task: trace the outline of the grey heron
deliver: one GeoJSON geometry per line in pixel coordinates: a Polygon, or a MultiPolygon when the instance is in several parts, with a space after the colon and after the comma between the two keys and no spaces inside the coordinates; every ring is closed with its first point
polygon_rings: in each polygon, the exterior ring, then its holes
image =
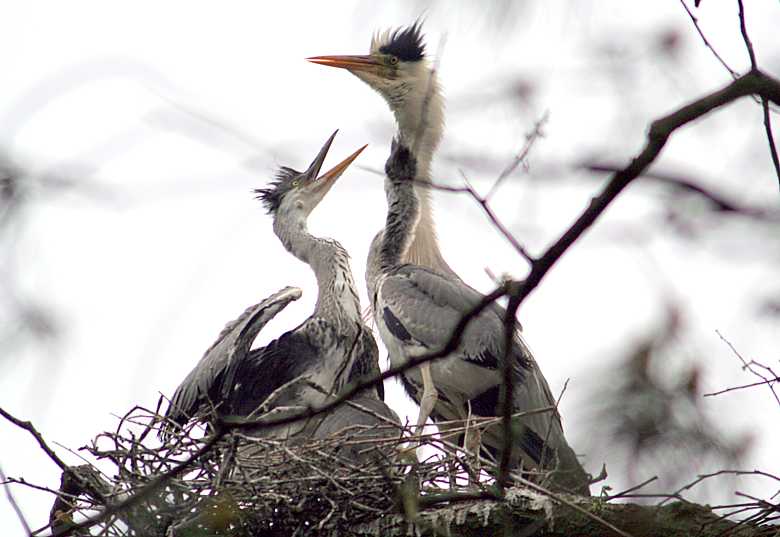
{"type": "MultiPolygon", "coordinates": [[[[409,358],[444,348],[456,324],[483,298],[481,294],[463,282],[444,260],[436,239],[429,188],[431,159],[444,131],[444,103],[435,72],[426,56],[419,22],[409,27],[374,35],[368,55],[308,57],[314,63],[346,69],[383,95],[397,120],[397,142],[387,166],[386,192],[388,208],[386,225],[372,243],[367,264],[367,285],[376,323],[394,366],[404,364],[409,358]]],[[[417,424],[419,431],[430,416],[434,421],[467,420],[470,414],[487,417],[500,415],[501,374],[505,353],[512,361],[513,386],[513,410],[518,413],[553,407],[556,402],[545,378],[518,330],[508,353],[504,352],[503,308],[495,305],[473,320],[464,334],[460,348],[444,359],[424,364],[400,376],[407,393],[421,406],[417,424]]],[[[521,430],[516,436],[513,465],[554,470],[551,481],[562,488],[587,494],[589,478],[565,438],[558,411],[552,410],[520,418],[521,430]]],[[[482,439],[484,449],[494,455],[501,451],[504,438],[498,425],[485,430],[482,439]]]]}
{"type": "MultiPolygon", "coordinates": [[[[378,349],[370,331],[362,322],[360,305],[346,250],[335,240],[311,236],[307,229],[307,218],[338,179],[365,147],[361,148],[322,176],[318,175],[336,133],[334,131],[306,171],[300,172],[283,166],[269,187],[254,191],[273,217],[274,232],[288,251],[312,268],[317,280],[318,295],[314,313],[301,324],[260,349],[250,351],[251,344],[264,324],[291,301],[301,296],[300,289],[287,288],[249,309],[235,321],[229,324],[216,342],[176,390],[166,414],[168,426],[163,428],[163,434],[169,432],[173,424],[184,424],[193,416],[214,406],[219,415],[245,417],[255,415],[258,409],[297,409],[317,406],[325,402],[329,394],[337,394],[348,381],[378,369],[378,349]]],[[[285,438],[313,431],[316,421],[312,423],[297,423],[269,430],[250,432],[257,435],[285,438]]],[[[374,389],[378,399],[384,397],[381,384],[374,389]]]]}

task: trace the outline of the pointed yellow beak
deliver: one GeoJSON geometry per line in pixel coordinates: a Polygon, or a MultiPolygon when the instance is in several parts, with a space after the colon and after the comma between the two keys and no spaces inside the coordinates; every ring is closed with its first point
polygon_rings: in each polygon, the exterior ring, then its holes
{"type": "Polygon", "coordinates": [[[330,56],[317,56],[306,58],[306,60],[317,64],[346,69],[353,71],[366,71],[375,72],[384,64],[376,58],[370,55],[332,55],[330,56]]]}
{"type": "Polygon", "coordinates": [[[357,150],[352,154],[315,180],[311,182],[310,187],[311,191],[316,194],[321,198],[326,194],[335,183],[338,178],[343,174],[350,165],[367,146],[367,144],[357,150]]]}

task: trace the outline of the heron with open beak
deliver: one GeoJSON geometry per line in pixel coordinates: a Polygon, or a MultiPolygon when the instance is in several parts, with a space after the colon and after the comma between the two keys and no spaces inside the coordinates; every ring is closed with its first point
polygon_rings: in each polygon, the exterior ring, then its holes
{"type": "MultiPolygon", "coordinates": [[[[300,288],[288,288],[251,307],[223,330],[218,339],[175,391],[167,411],[163,434],[168,433],[193,417],[209,414],[224,417],[255,417],[276,409],[275,417],[321,406],[331,396],[339,394],[347,382],[365,376],[367,371],[378,372],[378,350],[371,332],[362,322],[361,309],[346,250],[335,240],[313,236],[307,229],[307,218],[366,146],[359,149],[321,176],[320,171],[335,136],[335,131],[324,144],[308,168],[303,173],[287,167],[281,168],[270,186],[254,191],[273,219],[274,232],[288,251],[311,268],[317,279],[318,295],[314,312],[301,324],[262,348],[250,350],[252,343],[265,324],[284,307],[301,296],[300,288]]],[[[313,432],[318,422],[301,420],[284,426],[266,427],[260,425],[249,431],[252,435],[285,439],[313,432]]],[[[383,399],[383,388],[381,384],[370,389],[378,400],[383,399]]]]}

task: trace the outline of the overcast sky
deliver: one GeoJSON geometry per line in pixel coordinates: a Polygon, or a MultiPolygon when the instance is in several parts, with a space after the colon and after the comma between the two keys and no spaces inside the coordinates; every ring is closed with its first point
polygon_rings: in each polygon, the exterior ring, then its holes
{"type": "MultiPolygon", "coordinates": [[[[606,178],[573,170],[586,157],[622,164],[639,151],[650,121],[727,82],[730,76],[703,45],[679,2],[533,2],[507,10],[456,8],[451,3],[264,3],[138,2],[121,4],[97,2],[19,2],[4,11],[0,41],[0,156],[40,178],[75,181],[54,193],[35,187],[16,224],[3,236],[3,273],[17,293],[0,298],[47,305],[60,332],[57,338],[0,349],[0,406],[22,419],[31,420],[50,442],[75,449],[116,424],[116,417],[138,403],[152,408],[161,392],[170,395],[226,323],[250,305],[286,285],[300,286],[305,293],[260,334],[259,345],[302,321],[312,310],[317,287],[308,268],[285,252],[250,189],[265,185],[279,165],[304,168],[333,129],[340,128],[326,167],[368,142],[369,146],[311,217],[311,232],[338,239],[352,255],[354,272],[365,302],[363,275],[368,244],[385,219],[382,177],[369,170],[383,169],[393,125],[383,100],[347,72],[306,63],[307,55],[366,53],[374,30],[407,24],[424,14],[429,51],[441,51],[441,81],[448,99],[447,130],[433,170],[437,182],[459,184],[459,168],[484,192],[524,142],[523,134],[548,110],[550,119],[530,161],[530,175],[517,174],[494,200],[497,213],[532,252],[540,252],[572,222],[606,178]]],[[[683,240],[664,226],[664,192],[636,184],[561,261],[519,311],[526,337],[555,393],[570,379],[561,409],[568,438],[593,474],[613,464],[608,484],[618,490],[654,474],[624,471],[624,456],[595,442],[605,431],[589,415],[626,349],[661,326],[666,304],[679,306],[686,331],[664,374],[699,364],[705,392],[752,381],[716,334],[717,329],[747,357],[777,366],[778,318],[758,315],[759,298],[780,291],[777,276],[780,246],[777,236],[740,221],[711,216],[694,202],[690,216],[704,232],[698,241],[683,240]]],[[[746,99],[676,134],[655,168],[692,177],[744,202],[777,205],[778,189],[763,135],[760,106],[746,99]]],[[[447,260],[465,280],[485,292],[494,286],[484,269],[521,277],[528,268],[468,198],[439,192],[436,197],[439,236],[447,260]]],[[[729,438],[751,438],[742,467],[778,472],[778,407],[767,390],[751,390],[703,400],[707,412],[729,438]]],[[[57,489],[60,473],[25,432],[0,422],[0,464],[5,473],[57,489]]],[[[698,15],[711,42],[731,66],[743,72],[749,64],[739,35],[735,2],[704,1],[698,15]]],[[[759,60],[767,72],[780,74],[777,32],[780,8],[776,2],[748,2],[748,23],[759,60]]],[[[14,486],[13,492],[34,528],[45,524],[51,496],[14,486]]],[[[735,489],[767,495],[767,483],[731,481],[707,489],[698,499],[720,499],[735,489]]],[[[416,416],[417,410],[393,380],[387,384],[389,404],[404,416],[416,416]]],[[[0,503],[0,526],[11,536],[22,530],[4,496],[0,503]]],[[[690,475],[715,469],[690,461],[690,475]]],[[[80,463],[61,446],[58,451],[67,462],[80,463]]]]}

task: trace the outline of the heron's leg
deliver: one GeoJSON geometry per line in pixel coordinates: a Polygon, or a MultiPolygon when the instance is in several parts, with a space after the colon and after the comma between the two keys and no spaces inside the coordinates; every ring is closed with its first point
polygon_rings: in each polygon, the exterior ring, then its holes
{"type": "Polygon", "coordinates": [[[423,393],[420,402],[420,410],[417,423],[417,434],[420,438],[423,433],[423,428],[427,420],[430,416],[438,399],[438,393],[435,387],[433,380],[429,361],[420,366],[423,383],[423,393]]]}
{"type": "Polygon", "coordinates": [[[464,443],[465,449],[473,455],[473,464],[472,468],[473,472],[470,475],[471,485],[479,481],[479,474],[481,470],[480,456],[481,450],[481,431],[477,428],[473,428],[468,439],[468,443],[464,443]]]}
{"type": "Polygon", "coordinates": [[[469,484],[472,485],[479,481],[479,473],[481,469],[479,456],[481,445],[481,431],[475,424],[475,420],[471,410],[471,404],[468,400],[468,414],[465,420],[465,429],[463,441],[463,447],[467,454],[472,454],[474,459],[473,466],[472,465],[469,472],[469,484]]]}

